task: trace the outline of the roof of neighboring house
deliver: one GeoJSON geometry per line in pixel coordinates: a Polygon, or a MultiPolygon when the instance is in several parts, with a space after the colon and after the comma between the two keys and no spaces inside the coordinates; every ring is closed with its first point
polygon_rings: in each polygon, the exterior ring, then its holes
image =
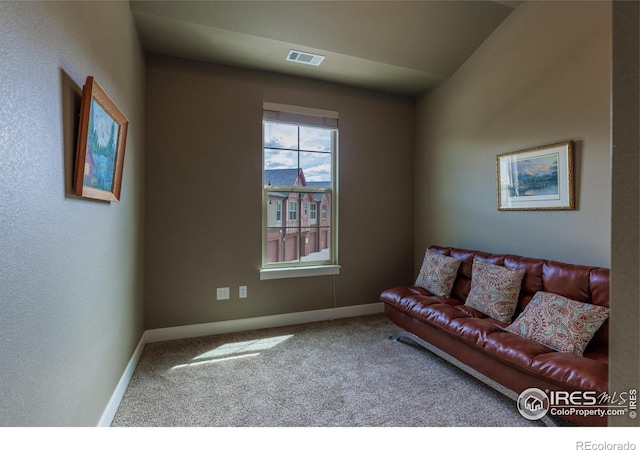
{"type": "MultiPolygon", "coordinates": [[[[312,182],[307,182],[307,186],[312,187],[319,188],[324,187],[328,187],[332,186],[330,181],[314,181],[312,182]]],[[[324,194],[320,193],[315,193],[317,194],[313,194],[314,201],[318,202],[322,201],[324,194]]]]}
{"type": "MultiPolygon", "coordinates": [[[[299,186],[305,186],[317,188],[320,187],[331,187],[331,181],[319,181],[307,182],[302,169],[271,169],[264,171],[264,181],[265,185],[276,186],[295,186],[299,176],[300,180],[299,186]]],[[[283,192],[270,192],[268,196],[275,197],[288,197],[290,194],[283,192]]],[[[315,193],[313,196],[314,201],[318,202],[322,200],[324,194],[320,193],[315,193]]]]}
{"type": "Polygon", "coordinates": [[[318,187],[316,188],[325,187],[329,187],[331,186],[331,182],[329,181],[309,181],[311,182],[307,182],[307,186],[312,187],[318,187]]]}
{"type": "Polygon", "coordinates": [[[264,170],[264,181],[265,185],[276,186],[292,186],[296,185],[299,174],[302,179],[301,185],[307,185],[304,182],[304,174],[302,173],[302,169],[273,169],[269,170],[264,170]]]}

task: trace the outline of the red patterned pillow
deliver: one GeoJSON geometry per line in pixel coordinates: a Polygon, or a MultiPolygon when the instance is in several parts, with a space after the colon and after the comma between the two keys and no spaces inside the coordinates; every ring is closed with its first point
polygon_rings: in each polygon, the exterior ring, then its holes
{"type": "Polygon", "coordinates": [[[609,316],[609,308],[573,300],[551,293],[540,291],[534,295],[531,301],[515,321],[506,328],[507,331],[532,339],[552,349],[562,352],[568,352],[581,356],[592,337],[609,316]]]}
{"type": "Polygon", "coordinates": [[[449,296],[456,278],[458,269],[462,261],[427,249],[420,272],[414,285],[422,287],[435,295],[445,297],[449,296]]]}
{"type": "Polygon", "coordinates": [[[472,278],[470,291],[464,304],[502,322],[509,323],[515,311],[525,271],[524,269],[515,270],[474,259],[472,269],[472,278]]]}

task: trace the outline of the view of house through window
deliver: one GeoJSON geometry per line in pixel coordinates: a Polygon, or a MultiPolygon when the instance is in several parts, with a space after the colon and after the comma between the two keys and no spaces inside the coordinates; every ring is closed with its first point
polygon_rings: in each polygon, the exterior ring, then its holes
{"type": "Polygon", "coordinates": [[[265,108],[263,124],[263,173],[266,228],[263,232],[264,239],[263,266],[268,267],[327,264],[335,264],[335,185],[335,165],[337,146],[337,115],[333,118],[315,114],[304,114],[288,108],[282,110],[265,108]]]}

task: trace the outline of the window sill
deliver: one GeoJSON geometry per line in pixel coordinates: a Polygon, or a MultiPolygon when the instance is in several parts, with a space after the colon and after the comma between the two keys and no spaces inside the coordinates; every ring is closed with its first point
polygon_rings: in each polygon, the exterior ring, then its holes
{"type": "Polygon", "coordinates": [[[291,267],[283,268],[278,268],[260,269],[260,280],[284,279],[288,278],[307,277],[315,276],[336,275],[340,273],[341,266],[337,265],[322,265],[318,266],[291,267]]]}

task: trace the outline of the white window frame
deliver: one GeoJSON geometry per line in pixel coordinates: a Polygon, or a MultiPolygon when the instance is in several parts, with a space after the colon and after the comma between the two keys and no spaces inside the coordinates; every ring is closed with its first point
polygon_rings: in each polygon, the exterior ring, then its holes
{"type": "MultiPolygon", "coordinates": [[[[269,121],[278,121],[295,124],[302,126],[321,126],[334,129],[331,155],[332,159],[331,178],[332,182],[330,187],[295,186],[263,186],[263,220],[262,231],[263,235],[262,256],[262,266],[260,270],[260,280],[327,275],[335,275],[340,273],[340,266],[338,262],[338,171],[338,129],[337,124],[338,112],[297,106],[264,102],[263,111],[282,113],[283,119],[269,119],[269,121]],[[268,228],[267,210],[268,196],[270,192],[328,194],[331,198],[330,206],[331,210],[330,221],[328,225],[331,237],[329,246],[330,252],[330,259],[325,261],[311,262],[296,261],[272,263],[267,263],[268,247],[268,228]],[[314,124],[314,120],[321,121],[329,118],[328,122],[336,125],[326,126],[314,124]],[[312,122],[294,122],[302,116],[308,116],[312,122]]],[[[302,222],[302,214],[297,214],[298,221],[302,222]]],[[[262,137],[263,153],[264,158],[264,136],[262,137]]],[[[264,159],[263,161],[263,175],[264,173],[264,159]]],[[[263,133],[264,129],[264,118],[263,123],[263,133]]],[[[289,217],[289,210],[286,215],[289,217]]]]}
{"type": "Polygon", "coordinates": [[[310,216],[309,216],[311,221],[315,221],[312,223],[316,223],[317,219],[317,205],[315,202],[311,202],[313,203],[310,203],[310,216]]]}
{"type": "Polygon", "coordinates": [[[288,200],[288,220],[291,221],[297,221],[298,219],[298,207],[297,209],[298,203],[295,201],[288,200]]]}

